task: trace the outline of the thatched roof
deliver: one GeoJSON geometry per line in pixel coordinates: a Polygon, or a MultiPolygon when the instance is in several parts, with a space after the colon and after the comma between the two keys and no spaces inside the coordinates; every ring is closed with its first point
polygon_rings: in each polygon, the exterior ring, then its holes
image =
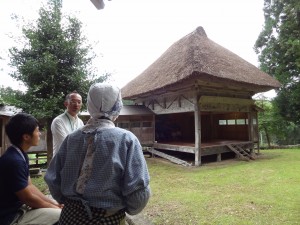
{"type": "Polygon", "coordinates": [[[198,27],[196,30],[176,42],[163,53],[158,59],[136,78],[129,82],[126,86],[122,88],[122,92],[123,98],[128,99],[132,98],[158,90],[165,89],[175,84],[179,84],[189,79],[194,79],[218,82],[231,82],[249,87],[252,92],[256,93],[266,91],[279,87],[280,83],[269,75],[263,72],[256,67],[235,54],[209,39],[202,27],[198,27]]]}

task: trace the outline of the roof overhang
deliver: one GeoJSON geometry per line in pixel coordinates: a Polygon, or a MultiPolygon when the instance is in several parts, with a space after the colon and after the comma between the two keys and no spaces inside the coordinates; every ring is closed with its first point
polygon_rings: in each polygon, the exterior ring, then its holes
{"type": "MultiPolygon", "coordinates": [[[[124,105],[121,110],[119,116],[125,116],[142,115],[154,115],[154,111],[153,113],[150,109],[143,105],[124,105]]],[[[86,111],[79,114],[82,116],[89,116],[89,113],[86,111]]]]}

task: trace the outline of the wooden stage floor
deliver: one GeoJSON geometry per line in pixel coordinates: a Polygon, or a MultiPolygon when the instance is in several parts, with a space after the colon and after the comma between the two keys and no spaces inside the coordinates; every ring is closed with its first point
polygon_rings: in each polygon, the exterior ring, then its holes
{"type": "MultiPolygon", "coordinates": [[[[229,144],[244,144],[251,143],[251,141],[232,140],[231,140],[213,140],[209,141],[202,141],[201,144],[201,148],[214,147],[221,146],[225,146],[229,144]]],[[[156,144],[161,144],[182,146],[195,147],[195,143],[193,142],[175,141],[162,141],[164,142],[159,142],[156,144]]]]}

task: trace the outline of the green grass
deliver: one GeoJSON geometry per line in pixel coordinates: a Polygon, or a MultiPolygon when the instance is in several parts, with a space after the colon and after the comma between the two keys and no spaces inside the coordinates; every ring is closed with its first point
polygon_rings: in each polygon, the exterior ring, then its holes
{"type": "MultiPolygon", "coordinates": [[[[147,158],[148,166],[151,178],[151,184],[152,195],[150,200],[143,213],[146,217],[156,225],[234,225],[287,225],[300,224],[300,149],[288,149],[283,150],[262,150],[259,158],[254,161],[249,162],[236,160],[226,160],[216,163],[205,163],[200,167],[187,167],[179,166],[158,158],[147,158]]],[[[40,183],[40,188],[47,192],[47,188],[44,187],[42,178],[34,178],[33,180],[40,183]]]]}
{"type": "Polygon", "coordinates": [[[183,167],[155,159],[147,159],[149,169],[151,178],[151,188],[153,193],[149,203],[143,212],[154,224],[169,225],[208,224],[233,225],[251,224],[266,225],[300,224],[300,149],[292,150],[264,150],[257,160],[249,162],[234,160],[228,160],[217,163],[207,163],[198,168],[191,168],[183,167]]]}
{"type": "MultiPolygon", "coordinates": [[[[36,164],[36,158],[35,154],[28,154],[29,160],[29,162],[31,166],[35,166],[36,164]]],[[[42,164],[42,166],[46,165],[47,159],[39,159],[38,161],[38,165],[36,166],[41,166],[42,164]]]]}

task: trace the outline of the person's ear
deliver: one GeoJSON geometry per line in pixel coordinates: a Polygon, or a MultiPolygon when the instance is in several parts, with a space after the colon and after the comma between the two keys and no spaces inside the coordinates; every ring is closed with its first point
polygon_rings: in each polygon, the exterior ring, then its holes
{"type": "Polygon", "coordinates": [[[68,101],[64,101],[64,105],[67,109],[68,105],[68,101]]]}
{"type": "Polygon", "coordinates": [[[24,141],[26,141],[30,140],[31,136],[28,134],[23,134],[23,136],[22,137],[24,141]]]}

